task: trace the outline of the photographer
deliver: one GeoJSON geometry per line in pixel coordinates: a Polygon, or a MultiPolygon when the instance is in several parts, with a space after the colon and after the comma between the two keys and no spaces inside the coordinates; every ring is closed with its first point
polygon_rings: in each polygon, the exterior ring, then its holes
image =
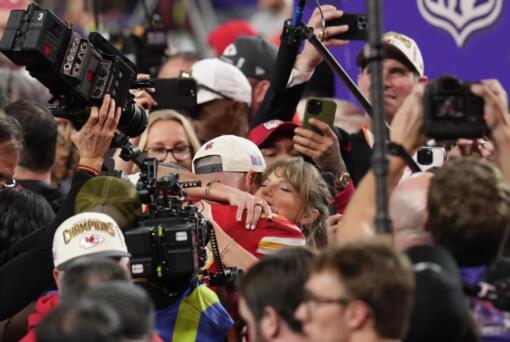
{"type": "Polygon", "coordinates": [[[52,241],[55,230],[64,220],[72,215],[74,211],[74,200],[77,193],[85,181],[98,174],[102,164],[104,155],[107,150],[120,118],[121,108],[116,109],[114,101],[107,94],[100,108],[92,107],[89,118],[80,131],[73,133],[72,139],[80,154],[80,161],[74,176],[71,189],[62,208],[53,222],[14,244],[0,255],[0,319],[6,319],[17,312],[32,301],[52,284],[52,278],[53,260],[51,250],[52,241]]]}

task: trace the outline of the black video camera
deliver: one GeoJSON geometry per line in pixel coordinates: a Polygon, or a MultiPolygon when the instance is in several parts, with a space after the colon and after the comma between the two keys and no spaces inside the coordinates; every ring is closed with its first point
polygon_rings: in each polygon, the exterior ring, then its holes
{"type": "Polygon", "coordinates": [[[478,138],[486,136],[490,133],[489,128],[484,117],[484,100],[480,97],[472,93],[470,89],[471,83],[464,82],[453,76],[444,76],[431,81],[426,87],[423,98],[424,114],[424,127],[426,135],[431,138],[439,139],[478,138]]]}
{"type": "Polygon", "coordinates": [[[199,213],[197,207],[183,203],[182,199],[184,192],[178,181],[178,174],[171,174],[156,180],[158,160],[147,158],[143,161],[141,177],[137,184],[137,188],[142,202],[147,205],[147,212],[139,218],[136,227],[125,232],[125,236],[128,249],[131,254],[131,269],[133,277],[144,277],[150,281],[160,283],[168,289],[177,290],[191,281],[200,271],[207,261],[206,245],[209,241],[211,226],[204,216],[199,213]]]}
{"type": "Polygon", "coordinates": [[[37,79],[49,89],[53,96],[49,103],[58,102],[58,106],[52,108],[53,115],[70,120],[79,129],[88,119],[90,106],[100,106],[105,95],[110,94],[116,105],[122,108],[123,112],[118,127],[125,134],[133,137],[141,134],[147,125],[148,117],[145,111],[135,105],[129,90],[132,86],[136,87],[137,67],[116,49],[97,32],[90,33],[87,40],[71,30],[71,26],[54,15],[51,11],[43,9],[31,3],[26,10],[14,10],[10,13],[3,37],[0,41],[0,51],[16,64],[25,66],[31,75],[37,79]]]}

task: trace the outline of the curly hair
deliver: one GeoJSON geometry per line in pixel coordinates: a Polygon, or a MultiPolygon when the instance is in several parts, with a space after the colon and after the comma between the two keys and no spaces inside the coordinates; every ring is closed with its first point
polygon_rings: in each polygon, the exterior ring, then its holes
{"type": "Polygon", "coordinates": [[[436,243],[443,246],[451,252],[460,266],[479,266],[489,264],[496,258],[501,241],[510,224],[510,187],[497,167],[482,159],[470,157],[451,160],[442,168],[437,171],[431,182],[428,198],[428,221],[426,225],[436,243]]]}

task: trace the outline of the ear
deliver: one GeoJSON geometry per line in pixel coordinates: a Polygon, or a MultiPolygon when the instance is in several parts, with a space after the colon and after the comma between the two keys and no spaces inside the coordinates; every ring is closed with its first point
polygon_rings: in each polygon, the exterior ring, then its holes
{"type": "Polygon", "coordinates": [[[253,170],[250,170],[244,174],[243,183],[244,191],[245,191],[251,194],[255,193],[257,189],[256,184],[256,180],[258,173],[253,170]]]}
{"type": "Polygon", "coordinates": [[[356,300],[349,303],[344,313],[344,316],[347,327],[352,331],[358,330],[364,327],[367,323],[370,317],[370,310],[367,304],[360,300],[356,300]]]}
{"type": "Polygon", "coordinates": [[[61,286],[62,280],[63,275],[61,271],[60,271],[55,268],[53,270],[53,278],[58,289],[60,290],[61,286]]]}
{"type": "Polygon", "coordinates": [[[270,340],[275,337],[278,336],[280,328],[280,316],[273,307],[266,306],[263,311],[262,316],[260,320],[260,327],[261,333],[265,340],[270,340]]]}
{"type": "Polygon", "coordinates": [[[309,225],[315,222],[319,216],[319,212],[317,209],[313,208],[312,209],[308,209],[303,213],[298,221],[299,224],[302,225],[309,225]]]}
{"type": "Polygon", "coordinates": [[[253,90],[253,100],[252,98],[253,103],[261,103],[264,98],[266,93],[269,88],[270,84],[270,80],[262,80],[257,83],[257,84],[253,90]]]}
{"type": "Polygon", "coordinates": [[[229,113],[232,118],[237,117],[243,117],[247,118],[248,114],[248,108],[246,104],[236,101],[232,101],[229,109],[229,113]]]}

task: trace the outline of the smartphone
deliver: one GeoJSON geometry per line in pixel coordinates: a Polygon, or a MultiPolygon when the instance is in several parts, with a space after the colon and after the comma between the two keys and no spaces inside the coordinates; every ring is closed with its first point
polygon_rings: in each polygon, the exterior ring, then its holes
{"type": "Polygon", "coordinates": [[[322,134],[320,130],[313,126],[308,123],[308,120],[313,117],[327,124],[331,127],[333,127],[335,116],[337,104],[333,99],[325,98],[309,97],[306,103],[304,115],[302,123],[302,127],[312,130],[320,134],[322,134]]]}
{"type": "Polygon", "coordinates": [[[195,80],[191,78],[158,78],[151,80],[156,91],[151,95],[158,104],[156,109],[173,109],[188,110],[197,106],[197,84],[195,80]]]}
{"type": "Polygon", "coordinates": [[[431,168],[444,166],[443,165],[446,160],[446,149],[442,147],[422,147],[417,150],[417,152],[413,158],[421,169],[425,171],[431,168]]]}
{"type": "Polygon", "coordinates": [[[368,40],[368,23],[366,14],[361,13],[344,13],[342,17],[333,19],[326,22],[326,26],[331,26],[348,25],[349,27],[348,31],[331,37],[330,38],[340,39],[345,40],[368,40]]]}

